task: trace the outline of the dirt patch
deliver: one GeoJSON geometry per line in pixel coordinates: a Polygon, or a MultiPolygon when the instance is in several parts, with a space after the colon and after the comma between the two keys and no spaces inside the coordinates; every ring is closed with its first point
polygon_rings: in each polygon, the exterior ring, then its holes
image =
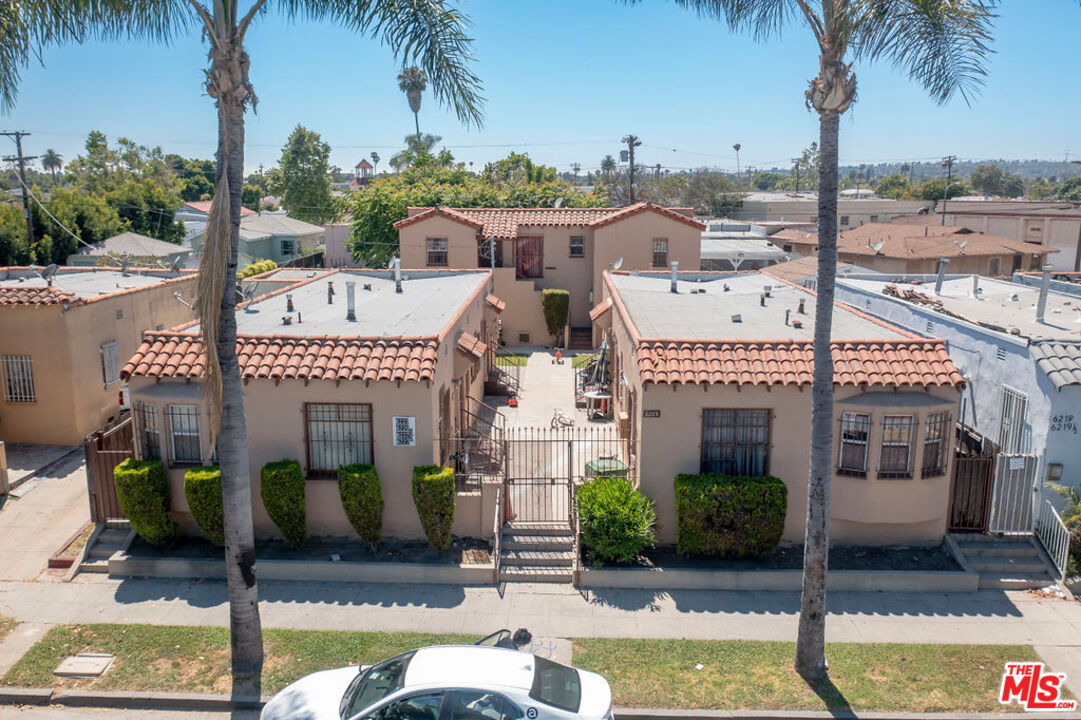
{"type": "Polygon", "coordinates": [[[78,557],[89,540],[94,531],[94,525],[91,523],[87,523],[77,536],[74,537],[66,546],[56,553],[55,557],[74,558],[78,557]]]}

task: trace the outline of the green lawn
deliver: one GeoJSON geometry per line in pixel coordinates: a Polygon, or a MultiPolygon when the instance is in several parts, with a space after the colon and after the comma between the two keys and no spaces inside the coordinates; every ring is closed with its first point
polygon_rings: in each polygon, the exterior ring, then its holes
{"type": "Polygon", "coordinates": [[[597,354],[579,354],[574,356],[572,360],[572,367],[576,369],[584,367],[597,357],[597,354]]]}
{"type": "MultiPolygon", "coordinates": [[[[52,629],[12,667],[0,682],[4,685],[26,687],[76,687],[84,689],[227,693],[230,688],[229,637],[227,628],[201,627],[97,624],[56,626],[52,629]],[[67,655],[86,651],[107,652],[118,656],[114,665],[102,678],[82,680],[61,680],[51,674],[67,655]]],[[[300,677],[319,670],[353,664],[374,662],[419,646],[452,642],[476,642],[477,636],[435,634],[304,631],[268,629],[264,631],[265,653],[263,688],[265,693],[274,693],[300,677]]]]}
{"type": "Polygon", "coordinates": [[[813,689],[793,670],[794,644],[780,642],[602,639],[578,639],[575,644],[575,665],[602,673],[611,683],[616,707],[791,710],[836,710],[932,712],[991,712],[1020,709],[1018,705],[1005,708],[997,702],[997,695],[1005,661],[1039,659],[1031,647],[887,644],[832,644],[826,649],[832,683],[813,689]]]}
{"type": "Polygon", "coordinates": [[[0,642],[16,627],[16,621],[5,616],[0,615],[0,642]]]}
{"type": "Polygon", "coordinates": [[[497,366],[503,366],[507,367],[512,366],[516,366],[523,367],[527,364],[528,356],[524,354],[514,354],[510,355],[496,355],[495,362],[497,366]]]}

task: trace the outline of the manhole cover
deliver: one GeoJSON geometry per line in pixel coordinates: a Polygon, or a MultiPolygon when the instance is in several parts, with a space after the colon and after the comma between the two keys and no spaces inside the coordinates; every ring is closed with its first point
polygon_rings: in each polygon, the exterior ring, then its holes
{"type": "Polygon", "coordinates": [[[113,655],[104,653],[81,653],[76,655],[67,657],[54,672],[55,676],[70,678],[93,678],[101,676],[110,668],[115,658],[113,655]]]}

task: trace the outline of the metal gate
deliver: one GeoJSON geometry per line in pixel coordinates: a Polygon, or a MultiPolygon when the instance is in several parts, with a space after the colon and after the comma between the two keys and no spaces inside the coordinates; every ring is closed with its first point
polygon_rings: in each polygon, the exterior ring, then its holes
{"type": "Polygon", "coordinates": [[[126,459],[134,457],[134,419],[130,416],[113,425],[107,426],[92,433],[84,439],[84,446],[91,520],[96,523],[124,517],[119,504],[113,476],[114,468],[126,459]]]}
{"type": "Polygon", "coordinates": [[[1034,531],[1034,495],[1036,491],[1036,473],[1039,463],[1039,456],[1034,454],[1015,454],[999,453],[996,458],[995,467],[995,476],[989,525],[988,530],[992,533],[1015,534],[1027,534],[1034,531]]]}
{"type": "Polygon", "coordinates": [[[951,489],[949,530],[954,531],[967,531],[984,532],[988,530],[994,476],[995,458],[994,453],[971,453],[959,451],[955,457],[951,489]]]}

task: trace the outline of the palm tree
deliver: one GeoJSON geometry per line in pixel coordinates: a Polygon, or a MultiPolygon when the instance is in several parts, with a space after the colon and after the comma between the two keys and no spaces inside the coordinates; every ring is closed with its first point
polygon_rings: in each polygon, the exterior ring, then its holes
{"type": "Polygon", "coordinates": [[[616,169],[616,160],[609,154],[604,157],[601,162],[600,167],[603,174],[605,183],[608,184],[610,173],[616,169]]]}
{"type": "Polygon", "coordinates": [[[441,136],[424,133],[426,134],[409,135],[404,138],[406,148],[392,156],[388,163],[397,171],[414,164],[419,157],[433,156],[434,147],[442,140],[441,136]]]}
{"type": "Polygon", "coordinates": [[[376,174],[378,165],[381,159],[378,153],[373,151],[370,155],[373,165],[373,175],[376,174]]]}
{"type": "Polygon", "coordinates": [[[428,77],[424,70],[414,65],[403,69],[398,76],[399,87],[402,92],[406,93],[409,105],[415,117],[416,135],[420,137],[419,122],[419,110],[421,106],[422,93],[427,87],[428,77]]]}
{"type": "Polygon", "coordinates": [[[51,173],[55,184],[57,181],[57,173],[62,169],[63,165],[62,156],[53,149],[49,148],[43,153],[41,163],[44,170],[51,173]]]}
{"type": "MultiPolygon", "coordinates": [[[[256,578],[249,463],[242,390],[236,348],[235,288],[244,163],[244,115],[257,99],[249,79],[250,60],[243,44],[253,21],[268,14],[267,0],[251,0],[244,10],[240,0],[98,0],[92,3],[67,0],[36,0],[32,2],[0,4],[0,110],[8,111],[14,103],[20,70],[47,45],[96,39],[147,38],[165,43],[195,27],[211,45],[204,88],[217,104],[218,140],[215,195],[208,220],[204,250],[200,266],[197,308],[208,363],[204,383],[213,431],[217,436],[223,493],[226,565],[230,606],[233,694],[259,696],[263,653],[256,578]]],[[[469,68],[472,61],[471,39],[464,33],[469,21],[444,0],[403,3],[392,0],[281,0],[273,6],[288,19],[337,23],[360,34],[382,38],[396,54],[419,59],[431,77],[438,100],[451,107],[462,122],[479,124],[482,120],[481,81],[469,68]]]]}
{"type": "Polygon", "coordinates": [[[885,60],[922,84],[936,101],[942,104],[958,93],[967,101],[983,82],[995,0],[745,0],[676,0],[677,4],[706,17],[726,22],[733,30],[748,31],[761,41],[774,35],[790,22],[809,28],[819,48],[817,73],[805,95],[807,106],[819,113],[820,149],[818,212],[818,273],[814,340],[811,425],[812,433],[803,581],[795,667],[805,678],[820,679],[827,675],[825,652],[825,585],[829,543],[828,530],[833,438],[833,364],[830,344],[837,258],[837,223],[839,118],[856,99],[856,81],[850,60],[885,60]]]}

